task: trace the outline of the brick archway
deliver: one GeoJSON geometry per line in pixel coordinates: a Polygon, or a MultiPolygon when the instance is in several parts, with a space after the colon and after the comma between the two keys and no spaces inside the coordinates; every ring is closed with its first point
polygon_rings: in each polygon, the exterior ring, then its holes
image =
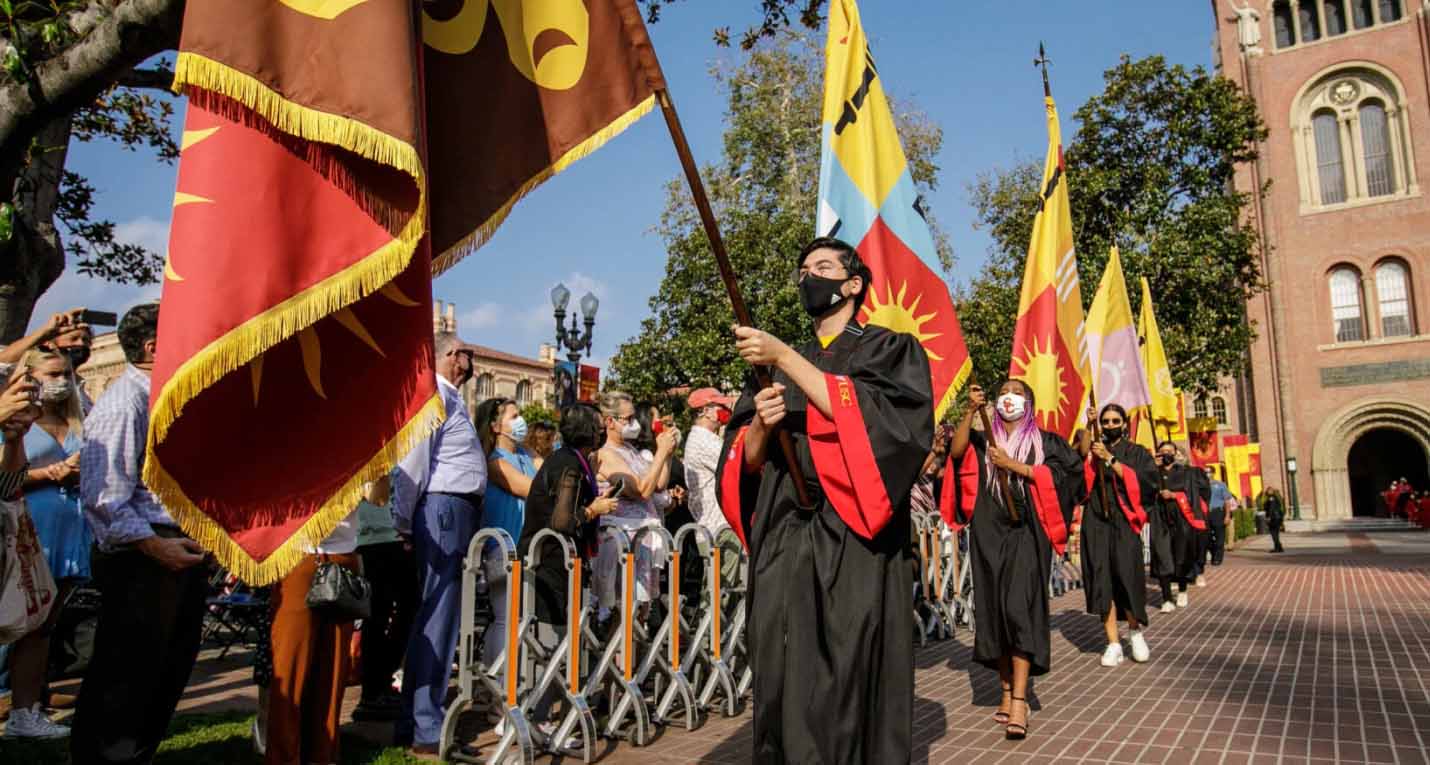
{"type": "Polygon", "coordinates": [[[1313,449],[1312,475],[1315,501],[1314,512],[1317,520],[1348,519],[1353,515],[1348,462],[1351,448],[1360,437],[1375,429],[1392,429],[1406,434],[1418,442],[1426,455],[1430,455],[1430,410],[1421,404],[1395,397],[1382,396],[1362,399],[1343,407],[1325,421],[1318,432],[1313,449]]]}

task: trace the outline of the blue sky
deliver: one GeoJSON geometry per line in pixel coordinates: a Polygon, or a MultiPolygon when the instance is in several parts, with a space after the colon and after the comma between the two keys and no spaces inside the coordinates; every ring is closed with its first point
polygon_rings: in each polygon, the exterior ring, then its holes
{"type": "MultiPolygon", "coordinates": [[[[1039,78],[1032,64],[1039,40],[1045,41],[1052,64],[1051,77],[1067,136],[1076,129],[1070,114],[1101,87],[1101,76],[1124,52],[1136,57],[1159,53],[1175,63],[1210,66],[1213,22],[1207,0],[1102,0],[863,0],[861,10],[886,89],[914,101],[945,129],[940,189],[927,201],[952,237],[958,259],[954,279],[973,276],[985,259],[989,238],[975,229],[966,186],[981,172],[1042,155],[1046,145],[1039,78]]],[[[651,231],[663,206],[663,184],[680,171],[662,119],[655,113],[523,200],[490,243],[434,282],[435,298],[456,303],[461,334],[468,341],[530,356],[554,334],[548,292],[560,280],[578,297],[590,289],[601,298],[593,359],[602,365],[620,342],[636,333],[663,274],[665,258],[660,241],[651,231]]],[[[708,72],[712,62],[740,55],[738,50],[715,47],[710,32],[719,25],[741,30],[755,19],[756,0],[679,0],[650,31],[698,162],[718,160],[725,100],[708,72]]],[[[97,214],[117,221],[119,237],[164,251],[176,168],[104,143],[72,145],[68,168],[89,176],[98,190],[97,214]]],[[[72,306],[121,311],[139,300],[158,297],[158,288],[120,287],[67,272],[38,303],[36,317],[72,306]]]]}

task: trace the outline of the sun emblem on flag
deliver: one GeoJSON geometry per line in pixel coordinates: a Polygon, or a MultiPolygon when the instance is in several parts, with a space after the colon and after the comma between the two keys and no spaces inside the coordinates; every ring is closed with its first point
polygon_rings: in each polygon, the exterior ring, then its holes
{"type": "MultiPolygon", "coordinates": [[[[318,398],[326,399],[321,376],[322,346],[315,325],[300,330],[297,334],[305,375],[318,398]]],[[[381,357],[387,358],[384,352],[350,307],[344,307],[328,316],[357,337],[381,357]]],[[[181,155],[218,133],[221,127],[204,129],[183,131],[180,147],[181,155]]],[[[260,353],[248,364],[255,408],[258,404],[266,355],[260,353]]],[[[389,301],[403,307],[416,307],[421,305],[407,296],[393,283],[388,283],[377,291],[389,301]]],[[[184,206],[215,204],[216,200],[179,190],[175,194],[173,206],[176,210],[184,206]]],[[[174,282],[187,281],[174,267],[172,253],[165,260],[164,274],[167,280],[174,282]]],[[[328,3],[335,6],[343,3],[328,3]]]]}
{"type": "Polygon", "coordinates": [[[1040,346],[1035,336],[1031,348],[1025,345],[1022,350],[1022,355],[1012,359],[1022,369],[1013,376],[1023,380],[1033,391],[1036,416],[1051,430],[1057,430],[1065,406],[1069,401],[1065,391],[1068,385],[1064,379],[1065,369],[1055,352],[1053,340],[1049,337],[1046,349],[1040,346]]]}
{"type": "Polygon", "coordinates": [[[931,361],[943,361],[942,357],[928,349],[928,342],[940,337],[942,333],[924,332],[924,325],[936,318],[938,313],[932,311],[921,315],[917,312],[923,297],[921,293],[909,301],[907,281],[902,282],[896,295],[891,282],[886,280],[883,297],[876,287],[869,291],[864,309],[867,324],[884,327],[892,331],[913,335],[923,344],[931,361]]]}

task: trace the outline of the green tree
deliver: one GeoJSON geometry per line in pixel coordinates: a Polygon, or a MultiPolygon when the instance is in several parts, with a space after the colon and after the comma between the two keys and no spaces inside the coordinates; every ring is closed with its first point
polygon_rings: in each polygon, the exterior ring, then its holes
{"type": "MultiPolygon", "coordinates": [[[[1160,55],[1134,61],[1126,56],[1104,75],[1105,88],[1075,112],[1079,127],[1065,154],[1083,298],[1090,305],[1112,244],[1119,246],[1135,310],[1140,302],[1137,277],[1148,277],[1176,385],[1195,392],[1216,387],[1218,376],[1241,372],[1255,329],[1245,315],[1245,302],[1266,287],[1259,269],[1262,244],[1246,213],[1255,196],[1232,190],[1236,165],[1254,161],[1266,131],[1253,102],[1238,86],[1199,67],[1170,66],[1160,55]]],[[[958,291],[959,309],[977,371],[1000,377],[1007,368],[1019,291],[1033,219],[1038,206],[1041,162],[1030,161],[982,175],[969,187],[979,223],[994,239],[988,263],[977,277],[958,291]]]]}
{"type": "Polygon", "coordinates": [[[559,418],[557,412],[543,404],[532,402],[520,408],[520,416],[530,425],[536,424],[557,425],[559,418]]]}
{"type": "MultiPolygon", "coordinates": [[[[726,90],[727,108],[722,160],[701,170],[746,302],[758,326],[790,341],[802,342],[809,337],[809,323],[800,307],[794,280],[797,253],[813,237],[820,155],[823,67],[821,43],[814,34],[789,31],[754,46],[735,66],[717,67],[712,73],[726,90]]],[[[665,274],[639,334],[621,345],[611,362],[612,385],[640,397],[653,398],[672,388],[714,386],[728,390],[739,387],[749,368],[734,352],[730,328],[734,319],[709,243],[682,177],[668,183],[666,206],[655,229],[669,252],[665,274]]],[[[922,112],[895,100],[893,108],[917,187],[924,193],[934,189],[939,168],[933,160],[942,144],[942,131],[922,112]]],[[[934,224],[943,267],[952,267],[952,249],[934,224]]]]}

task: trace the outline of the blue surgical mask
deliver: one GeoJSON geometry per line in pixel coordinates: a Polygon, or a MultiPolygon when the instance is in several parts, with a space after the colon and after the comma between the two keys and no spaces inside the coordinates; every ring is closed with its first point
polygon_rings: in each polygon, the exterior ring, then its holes
{"type": "Polygon", "coordinates": [[[516,444],[524,444],[528,434],[528,426],[524,418],[519,415],[510,421],[508,435],[516,444]]]}

